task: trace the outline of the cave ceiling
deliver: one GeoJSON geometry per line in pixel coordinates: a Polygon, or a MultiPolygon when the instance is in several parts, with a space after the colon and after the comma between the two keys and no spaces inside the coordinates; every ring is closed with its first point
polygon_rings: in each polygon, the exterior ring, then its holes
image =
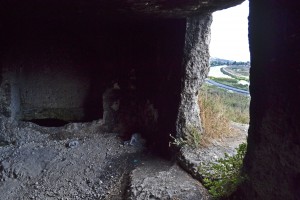
{"type": "Polygon", "coordinates": [[[0,2],[0,15],[2,15],[2,19],[12,19],[49,18],[58,18],[60,19],[65,18],[82,17],[86,18],[88,17],[93,18],[102,17],[113,18],[121,16],[130,17],[147,17],[180,18],[184,18],[193,15],[200,15],[204,13],[210,13],[219,10],[228,8],[242,3],[245,0],[71,0],[73,1],[67,0],[31,0],[27,1],[19,0],[8,0],[0,2]]]}

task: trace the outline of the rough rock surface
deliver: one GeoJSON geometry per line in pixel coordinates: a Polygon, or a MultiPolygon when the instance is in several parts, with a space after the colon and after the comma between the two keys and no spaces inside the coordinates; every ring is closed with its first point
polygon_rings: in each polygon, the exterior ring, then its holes
{"type": "Polygon", "coordinates": [[[300,12],[297,11],[300,9],[299,1],[260,1],[250,0],[249,29],[249,39],[251,56],[250,81],[250,92],[251,96],[250,113],[250,124],[247,153],[245,159],[245,171],[249,177],[249,181],[240,193],[245,195],[241,199],[257,199],[259,200],[270,199],[300,200],[300,103],[300,82],[299,84],[300,70],[299,66],[300,60],[300,31],[299,26],[300,12]]]}
{"type": "Polygon", "coordinates": [[[40,16],[44,16],[46,15],[55,17],[63,12],[64,18],[68,18],[72,15],[76,14],[79,17],[85,16],[92,17],[105,16],[105,17],[118,15],[136,17],[166,17],[170,18],[179,17],[184,17],[206,13],[210,13],[221,9],[225,9],[234,6],[243,2],[245,0],[189,0],[187,1],[169,0],[118,0],[82,1],[78,0],[73,2],[71,7],[69,2],[54,0],[46,0],[41,3],[37,1],[31,1],[31,3],[25,3],[19,0],[11,2],[7,0],[2,2],[4,11],[0,10],[2,13],[6,13],[12,7],[19,11],[18,15],[28,18],[32,16],[32,12],[40,16]],[[48,9],[43,13],[44,9],[32,10],[32,4],[36,4],[36,7],[42,8],[46,7],[48,9]]]}
{"type": "Polygon", "coordinates": [[[188,18],[187,21],[186,35],[184,53],[184,58],[183,62],[185,67],[184,76],[182,79],[182,85],[181,100],[178,114],[177,125],[177,136],[179,137],[184,136],[185,132],[190,128],[196,128],[202,132],[202,128],[200,119],[199,114],[200,113],[198,103],[198,92],[200,87],[207,75],[209,71],[209,54],[210,32],[210,25],[212,22],[212,17],[211,14],[201,17],[188,18]]]}
{"type": "Polygon", "coordinates": [[[203,186],[184,171],[177,165],[169,162],[157,159],[148,159],[148,160],[131,172],[130,177],[129,199],[134,200],[149,200],[153,199],[176,200],[206,200],[211,199],[206,190],[203,186]]]}

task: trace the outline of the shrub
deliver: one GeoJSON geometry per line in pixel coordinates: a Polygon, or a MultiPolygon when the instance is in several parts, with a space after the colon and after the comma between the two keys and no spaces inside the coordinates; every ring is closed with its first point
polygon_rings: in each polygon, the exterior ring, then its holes
{"type": "Polygon", "coordinates": [[[199,148],[201,140],[201,134],[199,130],[195,127],[190,126],[190,127],[187,128],[187,132],[185,138],[186,140],[188,145],[194,148],[199,148]]]}
{"type": "Polygon", "coordinates": [[[180,138],[175,138],[171,135],[169,136],[173,139],[172,144],[178,147],[183,147],[181,146],[187,145],[193,148],[199,148],[201,141],[201,134],[199,130],[196,127],[190,126],[187,127],[187,132],[186,132],[184,137],[180,138]]]}
{"type": "Polygon", "coordinates": [[[216,162],[212,162],[204,167],[198,168],[199,172],[203,175],[204,186],[208,188],[210,194],[215,198],[227,197],[233,193],[237,188],[247,177],[241,173],[242,166],[247,147],[247,143],[241,143],[237,149],[236,147],[237,154],[232,156],[225,154],[225,157],[217,160],[216,162]]]}

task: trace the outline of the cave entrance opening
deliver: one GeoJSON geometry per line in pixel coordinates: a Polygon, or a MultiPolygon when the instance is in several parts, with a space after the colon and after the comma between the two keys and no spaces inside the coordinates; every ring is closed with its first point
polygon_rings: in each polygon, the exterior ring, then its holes
{"type": "Polygon", "coordinates": [[[199,101],[202,121],[205,131],[210,138],[217,140],[224,137],[233,136],[239,141],[240,133],[243,133],[243,140],[245,143],[249,122],[249,107],[250,103],[249,84],[250,57],[248,39],[248,27],[249,1],[245,2],[237,6],[225,10],[219,11],[213,13],[213,21],[211,26],[210,61],[210,70],[206,81],[200,90],[199,101]]]}

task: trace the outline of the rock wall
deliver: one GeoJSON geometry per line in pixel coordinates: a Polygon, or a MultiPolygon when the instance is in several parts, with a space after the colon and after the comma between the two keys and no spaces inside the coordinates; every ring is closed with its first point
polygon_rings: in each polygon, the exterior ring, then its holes
{"type": "Polygon", "coordinates": [[[3,99],[1,104],[6,104],[1,110],[1,114],[5,114],[5,109],[9,110],[6,115],[15,119],[26,120],[52,118],[56,118],[68,121],[89,120],[96,119],[101,116],[102,104],[101,106],[102,98],[101,93],[96,93],[94,89],[95,85],[99,85],[99,92],[103,87],[93,74],[95,71],[95,59],[91,58],[92,49],[86,50],[91,41],[85,40],[86,44],[82,45],[77,35],[67,35],[67,29],[63,29],[58,25],[48,26],[27,22],[27,24],[17,24],[16,27],[11,27],[6,32],[7,37],[2,48],[1,63],[3,79],[1,83],[1,88],[6,88],[6,94],[2,95],[3,99]],[[24,30],[19,33],[19,29],[24,30]]]}
{"type": "Polygon", "coordinates": [[[251,57],[250,86],[251,101],[250,110],[250,125],[248,141],[248,149],[245,161],[245,171],[249,177],[249,181],[245,185],[241,193],[245,195],[240,199],[287,199],[292,200],[300,198],[300,106],[300,96],[298,95],[300,91],[299,79],[300,75],[300,50],[299,46],[300,38],[299,20],[300,16],[299,11],[299,3],[295,1],[260,1],[250,0],[249,36],[251,57]]]}

